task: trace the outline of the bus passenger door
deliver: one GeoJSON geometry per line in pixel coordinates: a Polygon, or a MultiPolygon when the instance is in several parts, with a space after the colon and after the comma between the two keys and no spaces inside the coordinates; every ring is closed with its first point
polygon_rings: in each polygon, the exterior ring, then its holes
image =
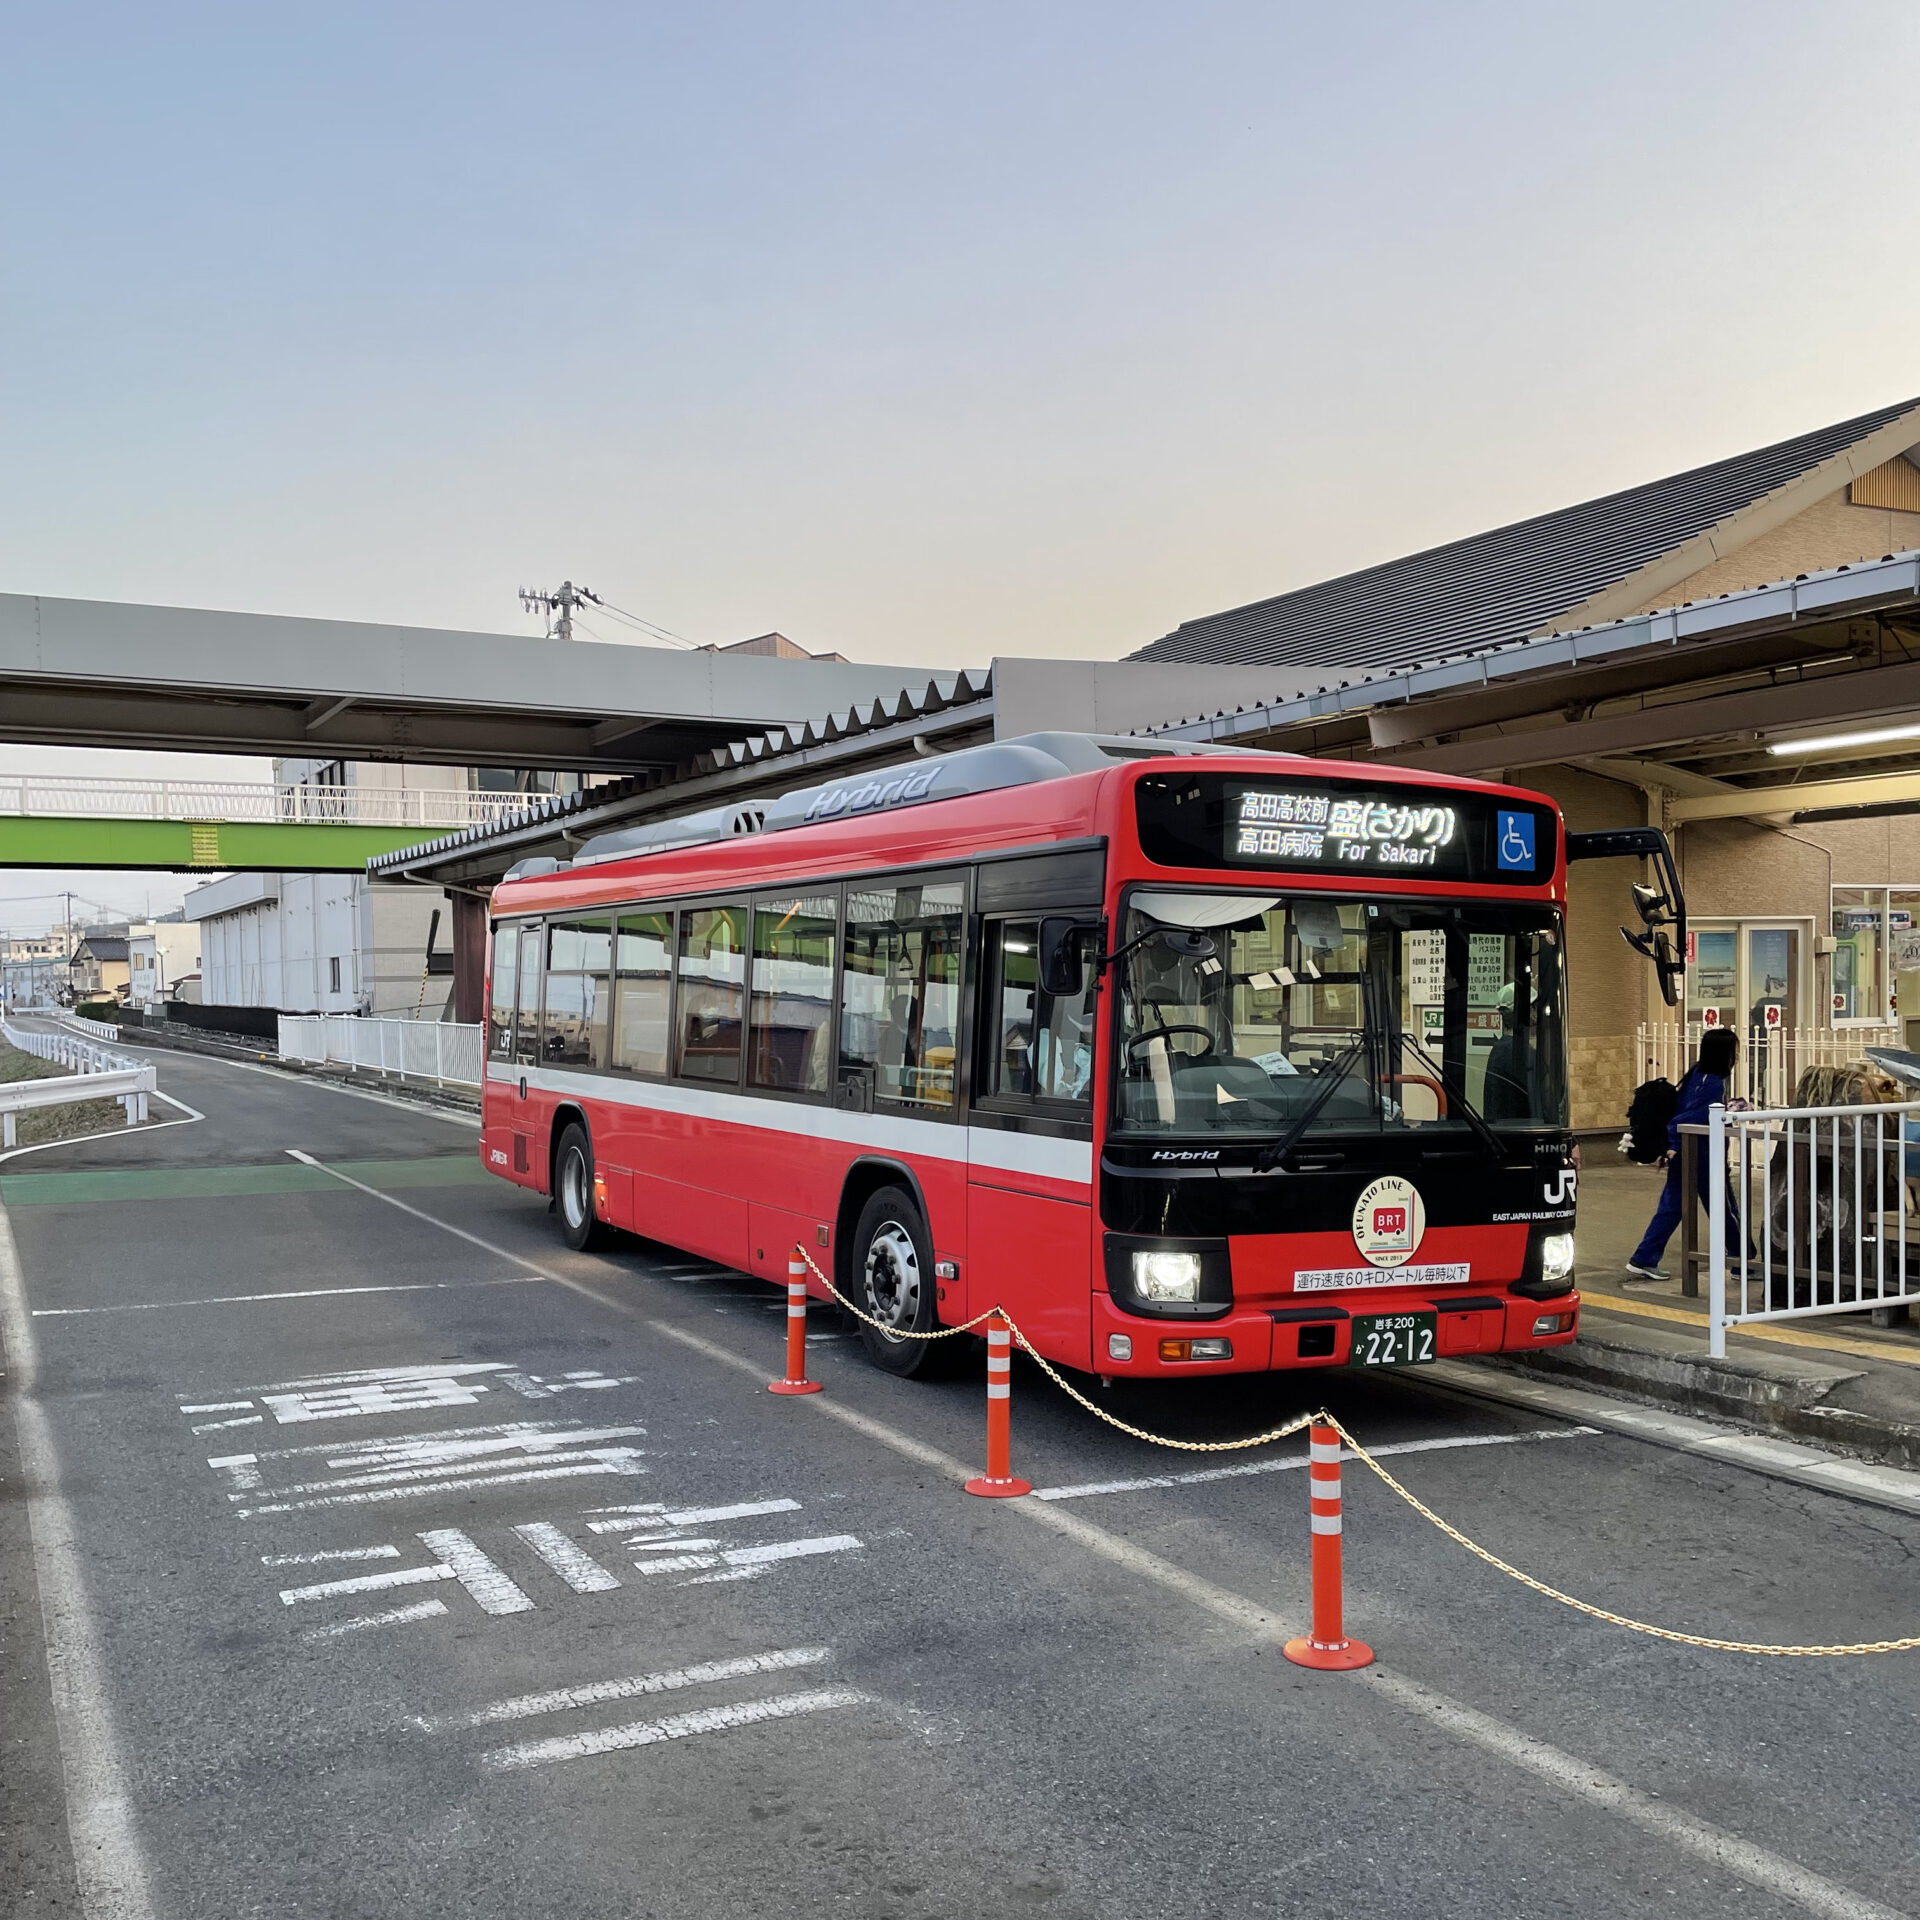
{"type": "Polygon", "coordinates": [[[967,1310],[970,1315],[1001,1304],[1046,1357],[1083,1369],[1091,1367],[1090,1327],[1094,1261],[1092,1103],[1096,983],[1089,968],[1078,995],[1050,996],[1039,987],[1038,916],[988,920],[986,927],[975,1100],[969,1121],[967,1310]]]}

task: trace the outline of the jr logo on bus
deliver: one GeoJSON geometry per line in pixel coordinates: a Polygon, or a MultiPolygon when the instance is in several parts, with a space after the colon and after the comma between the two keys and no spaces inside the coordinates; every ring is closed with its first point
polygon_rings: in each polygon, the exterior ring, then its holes
{"type": "Polygon", "coordinates": [[[1373,1266],[1387,1268],[1403,1265],[1417,1250],[1424,1235],[1425,1215],[1423,1199],[1410,1182],[1397,1176],[1384,1176],[1371,1183],[1360,1196],[1353,1212],[1352,1231],[1357,1250],[1373,1266]]]}

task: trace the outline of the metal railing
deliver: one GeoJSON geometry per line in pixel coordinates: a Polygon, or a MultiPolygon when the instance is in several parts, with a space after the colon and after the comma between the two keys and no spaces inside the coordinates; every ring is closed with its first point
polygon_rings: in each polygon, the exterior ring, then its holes
{"type": "Polygon", "coordinates": [[[1708,1208],[1709,1353],[1723,1358],[1728,1327],[1878,1309],[1904,1313],[1920,1300],[1920,1220],[1911,1211],[1909,1176],[1920,1182],[1920,1101],[1901,1103],[1734,1111],[1714,1105],[1706,1129],[1708,1208]]]}
{"type": "Polygon", "coordinates": [[[432,788],[391,788],[25,775],[0,775],[0,816],[316,824],[451,828],[496,822],[541,803],[541,795],[432,788]]]}
{"type": "Polygon", "coordinates": [[[484,1032],[481,1025],[422,1020],[344,1015],[280,1016],[278,1047],[281,1058],[305,1063],[342,1065],[442,1086],[478,1090],[484,1077],[484,1032]]]}
{"type": "Polygon", "coordinates": [[[122,1107],[129,1127],[148,1119],[148,1097],[158,1086],[155,1066],[128,1056],[111,1053],[94,1043],[70,1034],[27,1029],[0,1019],[0,1037],[22,1052],[71,1070],[64,1076],[0,1084],[0,1146],[10,1150],[17,1146],[17,1116],[21,1111],[98,1099],[116,1099],[122,1107]]]}
{"type": "MultiPolygon", "coordinates": [[[[1809,1067],[1843,1065],[1862,1058],[1866,1047],[1899,1048],[1905,1045],[1900,1027],[1889,1024],[1834,1028],[1754,1026],[1740,1032],[1741,1047],[1736,1062],[1737,1094],[1761,1107],[1784,1108],[1803,1072],[1809,1067]]],[[[1678,1084],[1697,1056],[1702,1037],[1710,1029],[1698,1022],[1686,1023],[1641,1024],[1637,1031],[1635,1083],[1662,1076],[1678,1084]]]]}

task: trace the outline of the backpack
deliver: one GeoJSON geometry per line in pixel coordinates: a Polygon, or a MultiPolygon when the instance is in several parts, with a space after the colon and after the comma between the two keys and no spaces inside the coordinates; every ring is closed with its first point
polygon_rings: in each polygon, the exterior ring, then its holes
{"type": "Polygon", "coordinates": [[[1678,1107],[1679,1089],[1663,1076],[1647,1080],[1634,1090],[1627,1113],[1628,1141],[1625,1147],[1627,1159],[1640,1164],[1652,1164],[1669,1151],[1668,1128],[1678,1107]]]}

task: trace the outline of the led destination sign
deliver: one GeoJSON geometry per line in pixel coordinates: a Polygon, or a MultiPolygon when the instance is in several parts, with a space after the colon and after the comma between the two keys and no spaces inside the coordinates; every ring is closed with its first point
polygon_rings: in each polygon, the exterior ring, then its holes
{"type": "Polygon", "coordinates": [[[1452,844],[1457,826],[1457,810],[1451,806],[1398,804],[1362,798],[1334,798],[1326,794],[1248,789],[1239,792],[1230,853],[1233,858],[1267,865],[1327,862],[1358,866],[1437,867],[1441,850],[1452,844]]]}
{"type": "Polygon", "coordinates": [[[1143,778],[1135,791],[1142,851],[1157,864],[1188,868],[1272,869],[1532,886],[1550,883],[1558,861],[1557,821],[1551,809],[1515,798],[1466,790],[1299,780],[1252,780],[1244,776],[1182,771],[1143,778]]]}

